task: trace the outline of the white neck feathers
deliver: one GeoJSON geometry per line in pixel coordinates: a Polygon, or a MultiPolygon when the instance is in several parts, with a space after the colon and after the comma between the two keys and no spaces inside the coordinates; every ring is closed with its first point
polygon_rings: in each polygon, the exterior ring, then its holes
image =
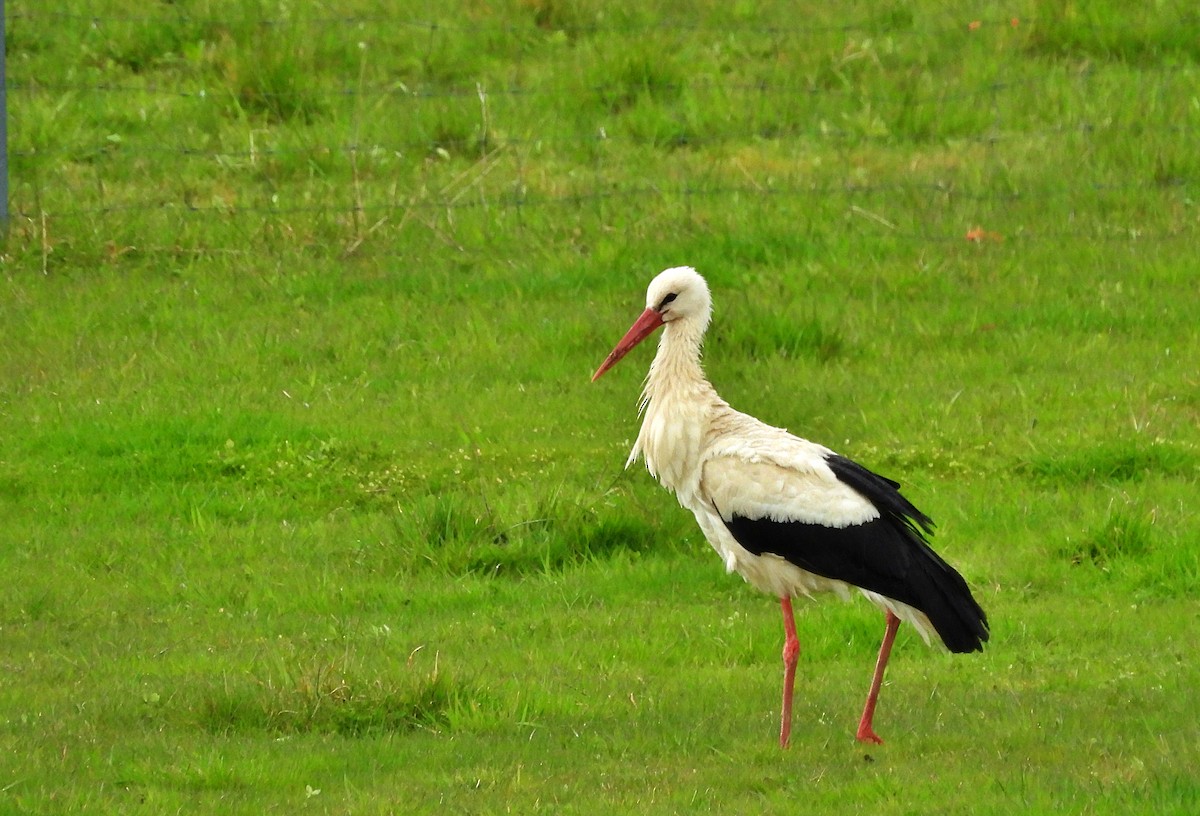
{"type": "Polygon", "coordinates": [[[666,487],[678,493],[695,486],[699,479],[699,456],[713,410],[724,404],[705,377],[700,361],[701,346],[707,320],[681,319],[666,324],[643,389],[641,407],[644,422],[626,465],[632,464],[640,455],[644,457],[648,470],[666,487]]]}

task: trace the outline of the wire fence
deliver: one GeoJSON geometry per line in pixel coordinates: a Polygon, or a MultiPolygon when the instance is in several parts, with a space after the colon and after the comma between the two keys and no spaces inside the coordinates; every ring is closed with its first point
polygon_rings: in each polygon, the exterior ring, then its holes
{"type": "MultiPolygon", "coordinates": [[[[697,202],[755,207],[833,199],[846,208],[883,201],[870,218],[915,241],[962,239],[960,226],[895,217],[949,198],[975,216],[1034,205],[1064,214],[1057,228],[1022,230],[1028,240],[1129,235],[1129,228],[1073,227],[1068,216],[1080,203],[1103,199],[1106,209],[1191,208],[1200,182],[1200,76],[1187,40],[1147,67],[1126,55],[1109,71],[1085,49],[1056,66],[986,42],[1038,24],[1001,15],[966,20],[955,5],[920,22],[868,13],[852,22],[781,24],[750,19],[715,29],[705,22],[634,20],[573,22],[565,38],[618,33],[626,42],[646,40],[644,65],[617,58],[530,80],[520,75],[533,58],[522,41],[545,33],[513,24],[386,14],[315,14],[309,17],[114,13],[24,5],[9,14],[7,89],[11,119],[12,219],[45,243],[48,230],[121,236],[149,228],[239,219],[349,218],[361,236],[364,221],[410,223],[413,214],[521,220],[529,212],[579,209],[612,201],[649,208],[670,200],[685,210],[697,202]],[[700,36],[721,44],[743,35],[785,54],[844,41],[844,51],[827,59],[827,77],[799,76],[780,70],[689,73],[656,66],[653,41],[700,36]],[[970,39],[976,60],[946,85],[900,75],[877,88],[852,75],[864,65],[884,75],[879,42],[900,49],[970,39]],[[187,44],[229,39],[231,30],[279,37],[277,52],[262,55],[280,74],[250,83],[215,72],[201,46],[189,57],[187,44]],[[511,53],[512,70],[475,75],[429,69],[435,52],[450,61],[489,49],[511,53]],[[367,70],[367,55],[385,47],[380,31],[408,46],[424,71],[367,70]],[[313,79],[288,51],[319,42],[343,64],[313,79]],[[37,55],[76,41],[87,56],[59,73],[37,72],[37,55]],[[770,155],[749,169],[727,156],[745,144],[770,155]],[[870,167],[884,153],[901,163],[887,172],[870,167]],[[648,170],[629,174],[632,157],[648,170]],[[1068,173],[1063,157],[1080,157],[1068,173]],[[577,114],[580,99],[594,115],[577,114]]],[[[1167,36],[1084,22],[1073,35],[1137,56],[1139,36],[1167,36]]],[[[1140,239],[1194,240],[1197,218],[1190,214],[1140,220],[1140,239]]],[[[1200,21],[1184,12],[1180,26],[1200,21]]],[[[246,227],[223,241],[246,238],[246,227]]]]}

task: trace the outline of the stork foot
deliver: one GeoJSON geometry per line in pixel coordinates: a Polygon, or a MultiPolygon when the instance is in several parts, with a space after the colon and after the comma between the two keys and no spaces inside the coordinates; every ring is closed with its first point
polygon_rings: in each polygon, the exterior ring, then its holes
{"type": "Polygon", "coordinates": [[[860,724],[855,738],[860,742],[878,745],[882,745],[883,741],[873,730],[870,724],[860,724]]]}

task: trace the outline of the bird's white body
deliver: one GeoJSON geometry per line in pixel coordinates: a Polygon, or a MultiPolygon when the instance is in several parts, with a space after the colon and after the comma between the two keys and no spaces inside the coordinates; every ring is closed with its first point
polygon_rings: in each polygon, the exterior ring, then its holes
{"type": "MultiPolygon", "coordinates": [[[[720,397],[704,375],[699,357],[707,316],[701,321],[667,321],[642,393],[642,426],[626,464],[627,468],[641,456],[651,474],[676,495],[681,505],[692,512],[707,540],[722,559],[728,573],[737,573],[755,588],[780,598],[831,592],[848,601],[855,589],[879,607],[912,624],[928,643],[934,631],[926,615],[911,606],[850,584],[804,570],[773,553],[753,554],[736,541],[721,517],[734,513],[751,518],[809,522],[837,528],[865,522],[880,516],[875,506],[838,479],[825,462],[831,450],[736,410],[720,397]]],[[[674,278],[690,272],[690,268],[668,269],[654,281],[672,287],[674,278]]],[[[653,283],[648,294],[648,307],[660,294],[653,283]]]]}

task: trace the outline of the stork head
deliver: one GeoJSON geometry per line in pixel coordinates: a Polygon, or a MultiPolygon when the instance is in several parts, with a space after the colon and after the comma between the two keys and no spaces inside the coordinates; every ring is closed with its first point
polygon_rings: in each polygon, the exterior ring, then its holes
{"type": "Polygon", "coordinates": [[[663,325],[688,326],[702,336],[711,316],[711,297],[706,281],[692,267],[672,267],[658,274],[651,282],[647,290],[646,308],[593,375],[592,381],[596,380],[612,367],[639,343],[663,325]]]}

